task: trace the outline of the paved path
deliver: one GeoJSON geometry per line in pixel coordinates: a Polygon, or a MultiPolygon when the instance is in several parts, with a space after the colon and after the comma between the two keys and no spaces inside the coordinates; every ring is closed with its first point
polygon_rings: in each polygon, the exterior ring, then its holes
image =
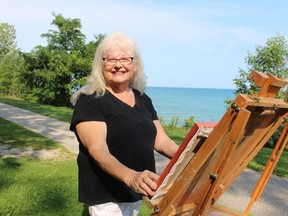
{"type": "MultiPolygon", "coordinates": [[[[25,110],[14,107],[1,103],[0,104],[0,117],[8,120],[49,138],[61,144],[74,153],[78,153],[78,143],[73,133],[69,131],[69,124],[55,119],[50,118],[25,110]]],[[[280,178],[276,176],[272,176],[269,181],[260,199],[253,206],[251,213],[255,216],[288,216],[288,178],[280,178]]],[[[250,200],[250,195],[252,192],[255,185],[259,179],[260,173],[246,169],[222,196],[218,202],[220,204],[242,212],[244,211],[250,200]]],[[[168,162],[168,160],[158,154],[155,154],[158,174],[164,169],[168,162]]]]}
{"type": "Polygon", "coordinates": [[[69,124],[59,120],[51,118],[32,112],[15,107],[0,103],[0,117],[1,117],[17,124],[35,132],[40,134],[53,140],[63,145],[70,151],[74,153],[78,153],[78,143],[76,139],[74,134],[69,129],[69,124]]]}

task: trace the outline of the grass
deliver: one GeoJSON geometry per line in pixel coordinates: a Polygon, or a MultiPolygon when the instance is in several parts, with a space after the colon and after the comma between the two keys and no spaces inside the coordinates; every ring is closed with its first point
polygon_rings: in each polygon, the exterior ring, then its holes
{"type": "Polygon", "coordinates": [[[34,132],[18,126],[17,124],[10,122],[4,119],[0,118],[0,135],[3,140],[5,140],[5,143],[10,145],[15,148],[24,147],[31,147],[34,149],[50,149],[61,148],[63,147],[49,139],[34,132]],[[14,135],[17,134],[17,136],[14,135]]]}
{"type": "Polygon", "coordinates": [[[183,140],[186,136],[189,131],[188,129],[180,128],[174,128],[168,127],[164,127],[165,131],[169,136],[170,138],[174,140],[174,142],[178,144],[179,145],[181,144],[183,140]]]}
{"type": "MultiPolygon", "coordinates": [[[[262,148],[261,150],[256,157],[252,160],[248,166],[248,168],[252,169],[256,171],[263,171],[268,160],[273,150],[274,149],[266,148],[262,148]]],[[[288,159],[287,161],[288,156],[288,152],[286,151],[284,151],[281,156],[277,164],[277,165],[273,171],[273,174],[282,177],[288,177],[288,159]]]]}
{"type": "Polygon", "coordinates": [[[61,162],[41,161],[24,158],[2,158],[0,161],[0,166],[1,170],[0,175],[0,209],[1,215],[83,215],[83,213],[87,212],[83,205],[77,202],[77,168],[74,160],[61,162]]]}
{"type": "MultiPolygon", "coordinates": [[[[3,158],[0,158],[0,215],[85,215],[86,209],[77,200],[77,167],[75,159],[70,159],[62,161],[43,160],[28,158],[3,158]]],[[[15,124],[0,118],[0,142],[3,144],[8,144],[13,148],[31,147],[34,149],[53,149],[60,148],[64,151],[68,151],[59,144],[40,135],[15,124]]]]}
{"type": "Polygon", "coordinates": [[[2,97],[0,97],[0,102],[24,109],[32,111],[36,113],[40,114],[66,122],[70,122],[72,114],[72,110],[71,108],[63,107],[58,107],[47,105],[40,104],[31,102],[28,102],[14,98],[2,97]]]}
{"type": "MultiPolygon", "coordinates": [[[[77,168],[76,161],[71,159],[63,161],[47,161],[35,159],[23,158],[0,158],[0,215],[81,215],[83,216],[88,215],[87,209],[77,201],[77,168]]],[[[60,145],[36,133],[30,131],[13,123],[0,118],[0,142],[9,144],[14,147],[25,147],[30,146],[36,149],[48,149],[61,148],[60,145]]],[[[69,122],[72,114],[72,110],[68,108],[62,108],[25,102],[20,100],[8,98],[0,98],[0,102],[26,109],[67,122],[69,122]]],[[[273,149],[263,148],[248,166],[252,169],[262,171],[273,149]]],[[[284,152],[274,172],[274,174],[288,178],[288,152],[284,152]]],[[[188,132],[188,130],[177,128],[164,127],[167,133],[176,143],[180,144],[188,132]]],[[[144,203],[140,212],[140,216],[150,215],[151,211],[144,203]]]]}

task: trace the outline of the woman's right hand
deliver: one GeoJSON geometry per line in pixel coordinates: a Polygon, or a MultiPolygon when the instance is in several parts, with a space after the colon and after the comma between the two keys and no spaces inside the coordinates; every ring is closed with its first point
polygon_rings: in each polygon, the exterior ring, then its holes
{"type": "Polygon", "coordinates": [[[128,176],[127,185],[136,192],[148,196],[152,196],[154,195],[157,188],[157,186],[156,182],[159,177],[158,175],[150,171],[146,170],[142,172],[139,172],[132,170],[131,171],[127,176],[127,178],[128,176]]]}

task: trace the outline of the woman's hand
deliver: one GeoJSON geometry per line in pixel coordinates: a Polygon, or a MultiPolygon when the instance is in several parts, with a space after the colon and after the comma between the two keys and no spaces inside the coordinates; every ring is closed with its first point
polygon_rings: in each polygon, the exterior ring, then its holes
{"type": "Polygon", "coordinates": [[[158,175],[150,171],[146,170],[142,172],[139,172],[132,170],[128,176],[127,185],[136,192],[148,196],[153,196],[155,193],[155,191],[157,188],[156,182],[159,177],[158,175]]]}

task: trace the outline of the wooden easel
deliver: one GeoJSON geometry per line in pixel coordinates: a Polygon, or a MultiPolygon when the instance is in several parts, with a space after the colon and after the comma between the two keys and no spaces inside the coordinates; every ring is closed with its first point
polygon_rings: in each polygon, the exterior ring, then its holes
{"type": "MultiPolygon", "coordinates": [[[[216,212],[228,215],[248,215],[253,204],[260,196],[271,175],[273,170],[287,143],[287,136],[288,126],[286,125],[279,140],[255,189],[252,195],[251,201],[244,213],[235,212],[224,207],[218,206],[215,203],[247,166],[256,155],[285,120],[288,115],[288,105],[284,100],[275,98],[279,90],[287,84],[287,81],[254,70],[249,77],[261,88],[257,94],[252,96],[244,95],[238,95],[234,102],[224,115],[205,141],[201,145],[191,160],[178,177],[168,191],[154,207],[153,215],[191,215],[195,216],[206,215],[212,215],[216,212]]],[[[149,198],[144,201],[149,204],[149,198]]]]}

